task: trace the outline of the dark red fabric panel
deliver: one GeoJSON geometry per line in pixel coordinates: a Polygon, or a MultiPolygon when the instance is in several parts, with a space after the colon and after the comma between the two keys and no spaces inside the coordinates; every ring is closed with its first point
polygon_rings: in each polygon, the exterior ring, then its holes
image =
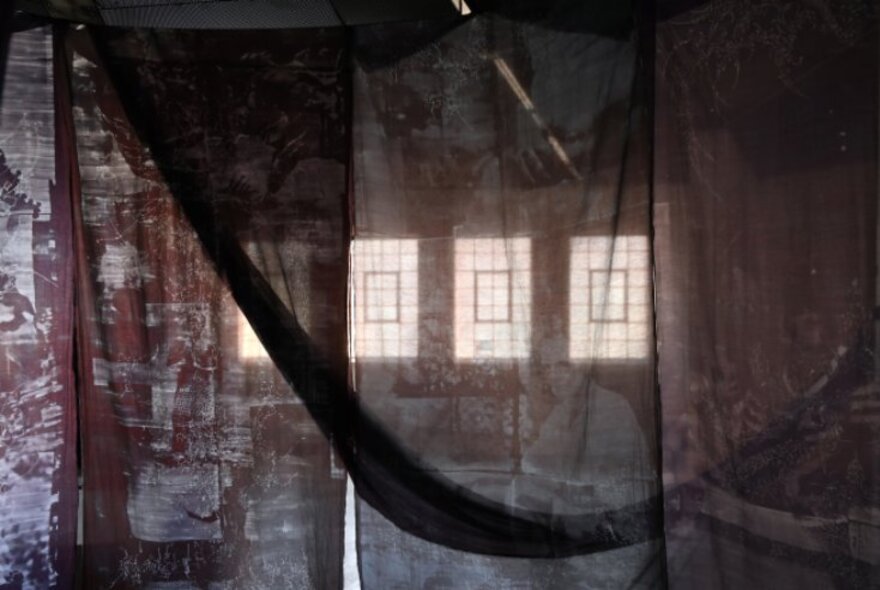
{"type": "Polygon", "coordinates": [[[734,3],[715,1],[658,25],[656,70],[655,203],[660,365],[670,585],[679,588],[869,588],[878,584],[878,488],[876,323],[877,319],[878,41],[875,17],[862,3],[734,3]]]}
{"type": "MultiPolygon", "coordinates": [[[[162,584],[264,588],[336,588],[342,584],[342,524],[345,471],[299,397],[313,395],[309,390],[293,392],[273,365],[234,302],[209,253],[215,244],[201,242],[178,203],[177,186],[170,186],[140,138],[86,30],[69,38],[81,188],[78,234],[83,413],[83,469],[85,481],[85,585],[92,587],[139,587],[162,584]]],[[[179,153],[178,167],[197,170],[218,217],[236,230],[235,238],[272,287],[286,297],[285,304],[306,322],[310,336],[344,371],[345,297],[344,216],[345,146],[337,80],[341,35],[319,32],[293,36],[272,33],[206,35],[104,31],[108,58],[137,77],[139,97],[162,109],[154,123],[179,153]]]]}
{"type": "Polygon", "coordinates": [[[73,268],[67,159],[56,137],[56,111],[53,99],[52,30],[47,27],[15,33],[8,41],[0,118],[0,327],[0,586],[12,588],[73,588],[77,493],[76,458],[76,416],[73,365],[73,268]]]}

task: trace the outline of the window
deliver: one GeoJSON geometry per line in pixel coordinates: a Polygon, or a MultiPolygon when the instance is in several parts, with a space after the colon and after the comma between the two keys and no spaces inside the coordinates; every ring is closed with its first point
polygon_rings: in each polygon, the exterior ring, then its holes
{"type": "Polygon", "coordinates": [[[416,240],[394,239],[357,239],[352,242],[351,253],[351,294],[353,355],[359,358],[401,358],[418,356],[418,244],[416,240]]]}
{"type": "Polygon", "coordinates": [[[364,289],[366,322],[400,322],[400,272],[364,272],[364,289]]]}
{"type": "Polygon", "coordinates": [[[644,359],[649,354],[650,290],[647,237],[643,236],[620,236],[614,239],[605,236],[575,237],[571,243],[570,299],[570,358],[575,359],[597,358],[613,360],[644,359]]]}
{"type": "MultiPolygon", "coordinates": [[[[279,239],[243,241],[242,245],[248,257],[264,278],[273,288],[274,293],[289,310],[295,313],[295,318],[305,332],[310,334],[311,326],[311,284],[311,273],[310,268],[314,247],[305,242],[286,236],[275,236],[279,239]],[[288,292],[287,280],[290,276],[295,277],[295,295],[288,292]]],[[[269,355],[256,335],[249,322],[241,311],[237,310],[236,320],[238,337],[237,339],[239,359],[247,361],[269,360],[269,355]]]]}
{"type": "Polygon", "coordinates": [[[244,314],[239,311],[237,315],[238,321],[238,347],[240,358],[247,360],[269,359],[268,354],[249,323],[244,314]]]}
{"type": "Polygon", "coordinates": [[[527,358],[530,352],[531,280],[531,244],[529,238],[481,238],[477,239],[456,239],[455,244],[455,356],[460,359],[478,359],[527,358]]]}

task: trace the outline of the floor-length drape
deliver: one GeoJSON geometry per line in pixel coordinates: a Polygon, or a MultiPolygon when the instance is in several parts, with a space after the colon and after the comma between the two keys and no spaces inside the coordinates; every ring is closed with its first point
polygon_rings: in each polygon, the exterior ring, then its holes
{"type": "MultiPolygon", "coordinates": [[[[72,34],[69,44],[82,192],[79,239],[83,340],[87,579],[136,586],[151,580],[234,580],[258,585],[305,560],[306,575],[287,584],[337,585],[339,543],[307,517],[339,523],[339,503],[320,486],[339,493],[342,469],[334,469],[327,441],[335,443],[361,497],[359,536],[365,586],[431,586],[437,574],[428,568],[413,578],[394,566],[374,576],[389,536],[379,515],[426,540],[469,551],[533,558],[596,554],[567,562],[474,559],[468,569],[440,574],[453,587],[495,570],[498,583],[553,584],[627,583],[649,587],[661,582],[648,206],[647,113],[637,37],[632,29],[620,39],[487,17],[427,30],[438,42],[396,35],[401,29],[363,29],[354,40],[361,86],[355,89],[354,129],[365,129],[379,89],[379,116],[393,118],[373,146],[377,160],[355,159],[345,196],[348,113],[340,32],[314,30],[272,49],[254,36],[92,30],[72,34]],[[310,486],[295,498],[311,508],[299,517],[292,499],[257,479],[260,450],[252,404],[265,405],[265,382],[241,384],[242,365],[258,363],[260,340],[300,400],[277,401],[303,410],[268,420],[267,446],[316,420],[314,447],[294,450],[292,474],[310,486]],[[410,181],[418,198],[441,189],[461,210],[433,211],[437,198],[402,205],[407,216],[374,217],[370,210],[404,199],[410,181]],[[416,364],[390,391],[382,365],[416,364]],[[446,60],[448,79],[423,76],[432,56],[446,60]],[[412,420],[452,425],[414,438],[412,420]],[[555,87],[559,75],[583,67],[592,79],[567,78],[573,87],[555,87]],[[478,129],[446,144],[437,135],[438,124],[459,131],[478,129]],[[266,535],[254,530],[268,501],[274,502],[266,535]],[[422,142],[397,142],[412,125],[427,131],[422,142]],[[396,159],[402,146],[408,155],[388,177],[383,159],[396,159]],[[387,420],[393,406],[408,412],[405,423],[387,420]],[[401,48],[388,64],[381,42],[401,48]],[[227,287],[247,320],[232,312],[227,287]],[[432,151],[441,167],[421,159],[432,151]],[[299,540],[285,548],[275,538],[299,540]]],[[[264,468],[275,482],[281,467],[274,461],[264,468]]],[[[440,551],[436,564],[453,559],[440,551]]]]}
{"type": "Polygon", "coordinates": [[[341,585],[342,522],[345,473],[300,399],[323,395],[304,384],[295,394],[279,374],[233,300],[211,254],[218,244],[202,242],[180,207],[179,200],[207,198],[212,219],[232,230],[238,242],[338,371],[344,371],[345,299],[344,199],[346,142],[339,77],[340,33],[319,31],[295,36],[259,33],[235,35],[81,30],[70,34],[68,41],[81,187],[78,244],[82,277],[79,288],[82,348],[83,468],[85,483],[85,583],[89,588],[122,587],[337,588],[341,585]],[[153,146],[139,135],[142,115],[163,140],[153,146]],[[174,153],[173,170],[157,165],[152,155],[164,148],[174,153]],[[179,183],[182,176],[197,179],[191,186],[179,183]]]}
{"type": "MultiPolygon", "coordinates": [[[[351,347],[353,379],[358,399],[424,466],[466,489],[513,508],[548,513],[564,529],[566,518],[609,510],[634,511],[659,493],[656,444],[653,321],[651,297],[646,87],[634,28],[621,39],[583,31],[574,23],[527,22],[485,14],[462,23],[425,23],[366,27],[355,30],[351,347]]],[[[624,548],[601,547],[591,555],[552,560],[487,557],[433,545],[399,530],[365,502],[359,504],[358,530],[362,583],[368,588],[533,588],[662,587],[661,545],[645,537],[624,548]]],[[[626,534],[625,527],[609,526],[613,534],[626,534]]],[[[643,521],[659,517],[646,510],[643,521]]]]}
{"type": "Polygon", "coordinates": [[[10,39],[0,40],[7,51],[0,51],[0,60],[5,60],[0,107],[0,588],[71,588],[73,583],[77,492],[76,461],[76,413],[72,364],[73,344],[73,265],[66,161],[62,153],[56,158],[56,112],[53,99],[52,27],[40,27],[13,33],[10,39]]]}
{"type": "MultiPolygon", "coordinates": [[[[572,270],[589,294],[566,305],[547,305],[549,315],[573,314],[583,326],[573,330],[566,356],[587,367],[596,357],[609,366],[623,365],[621,387],[631,378],[630,406],[611,403],[625,421],[626,444],[589,443],[596,469],[609,471],[602,500],[579,507],[538,501],[518,502],[471,487],[430,466],[430,457],[381,417],[347,382],[346,346],[358,348],[357,301],[365,301],[366,322],[395,323],[398,311],[410,315],[416,290],[408,282],[418,274],[418,252],[404,256],[407,269],[374,269],[363,279],[345,275],[349,217],[353,210],[339,194],[341,166],[330,170],[315,160],[317,154],[348,155],[348,145],[339,142],[348,127],[346,86],[338,87],[340,59],[324,44],[340,43],[339,31],[298,32],[301,51],[287,60],[257,51],[247,37],[219,54],[204,34],[181,34],[132,33],[129,40],[119,33],[98,30],[77,51],[98,64],[99,77],[74,87],[89,101],[110,91],[115,105],[104,105],[103,121],[114,126],[126,164],[161,179],[261,342],[326,439],[335,443],[361,498],[401,528],[434,542],[471,552],[524,557],[555,557],[598,552],[659,538],[659,513],[654,478],[651,320],[648,245],[644,228],[647,190],[644,111],[638,98],[635,36],[618,46],[602,46],[603,38],[575,32],[573,38],[595,46],[596,53],[585,57],[600,66],[611,54],[610,72],[597,100],[600,110],[622,80],[622,103],[607,111],[608,141],[596,141],[581,166],[588,175],[601,168],[608,185],[606,211],[590,210],[611,230],[572,238],[571,269],[556,267],[555,283],[572,270]],[[316,254],[315,268],[297,266],[297,257],[283,250],[281,238],[266,231],[271,222],[307,247],[322,247],[325,234],[345,247],[316,254]],[[348,333],[337,325],[317,337],[309,332],[310,322],[345,317],[345,279],[353,296],[348,333]],[[260,154],[245,140],[268,141],[274,150],[265,175],[253,179],[252,160],[260,154]],[[238,93],[234,84],[247,64],[267,57],[273,66],[238,93]],[[633,473],[604,457],[601,446],[635,458],[633,473]],[[283,81],[292,84],[278,95],[280,113],[274,118],[272,88],[283,81]],[[267,221],[261,221],[258,207],[243,209],[243,203],[265,204],[267,221]],[[627,236],[612,245],[606,238],[622,227],[627,236]],[[615,57],[631,63],[618,80],[615,57]],[[275,198],[289,208],[287,218],[274,208],[275,198]],[[141,54],[159,65],[136,67],[141,54]],[[621,200],[635,201],[626,213],[618,213],[621,200]],[[318,64],[299,77],[301,64],[318,64]],[[395,306],[375,300],[375,296],[395,299],[395,306]],[[388,282],[403,281],[398,292],[388,282]],[[278,263],[279,281],[271,279],[278,263]],[[181,65],[195,58],[199,66],[181,65]]],[[[522,330],[530,330],[532,249],[522,235],[511,242],[515,267],[484,273],[481,265],[471,269],[474,296],[491,297],[499,347],[488,352],[501,361],[529,358],[531,345],[522,330]]],[[[564,180],[581,175],[537,112],[530,116],[565,167],[564,180]]],[[[461,340],[471,351],[455,349],[455,357],[482,359],[487,345],[482,327],[461,340]]],[[[504,58],[487,62],[505,78],[514,97],[523,92],[504,58]]],[[[583,213],[593,205],[576,186],[569,209],[583,213]]],[[[438,349],[426,358],[441,372],[449,351],[438,349]]],[[[355,241],[350,267],[359,274],[360,248],[371,244],[355,241]]],[[[472,260],[483,256],[484,242],[469,240],[472,260]]],[[[517,383],[499,380],[496,390],[509,395],[517,383]]],[[[475,321],[485,322],[483,303],[471,306],[475,321]]],[[[494,220],[476,219],[481,231],[495,231],[494,220]]],[[[85,251],[82,264],[95,264],[97,253],[85,251]]],[[[398,344],[409,346],[414,337],[401,332],[398,344]]],[[[120,261],[108,260],[106,268],[130,267],[120,261]]],[[[131,286],[125,278],[126,289],[146,290],[137,279],[131,286]]],[[[475,373],[483,382],[492,371],[475,373]]],[[[576,132],[562,140],[581,141],[576,132]]],[[[437,382],[441,396],[449,384],[437,382]]],[[[384,39],[397,43],[390,29],[384,39]]],[[[565,478],[550,485],[567,487],[565,478]]],[[[497,198],[501,185],[489,189],[497,198]]]]}
{"type": "Polygon", "coordinates": [[[452,20],[269,32],[165,31],[57,26],[54,63],[49,28],[15,32],[0,22],[3,92],[0,107],[0,589],[73,586],[76,423],[80,422],[83,489],[83,588],[537,588],[869,588],[879,585],[880,533],[877,359],[880,43],[875,8],[858,0],[812,0],[659,2],[653,15],[599,2],[475,2],[473,15],[452,20]]]}
{"type": "Polygon", "coordinates": [[[657,26],[655,170],[660,379],[663,410],[664,469],[670,585],[674,588],[870,588],[878,584],[878,489],[876,320],[877,316],[878,41],[874,17],[867,4],[794,2],[740,3],[715,0],[657,26]]]}

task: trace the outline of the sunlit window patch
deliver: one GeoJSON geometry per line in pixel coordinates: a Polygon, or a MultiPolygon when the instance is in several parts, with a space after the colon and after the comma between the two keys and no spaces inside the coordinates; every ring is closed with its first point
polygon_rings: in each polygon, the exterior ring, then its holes
{"type": "Polygon", "coordinates": [[[455,357],[462,360],[527,358],[530,353],[531,327],[531,241],[527,238],[479,238],[475,239],[455,239],[455,357]]]}
{"type": "Polygon", "coordinates": [[[612,238],[605,236],[590,236],[573,238],[571,242],[571,254],[569,312],[569,354],[572,359],[593,359],[622,360],[645,359],[649,353],[649,345],[651,310],[648,242],[646,236],[629,235],[612,238]]]}
{"type": "Polygon", "coordinates": [[[246,318],[240,311],[237,315],[238,347],[240,358],[248,360],[269,359],[268,354],[246,318]]]}
{"type": "Polygon", "coordinates": [[[353,355],[358,358],[399,358],[416,357],[418,353],[418,241],[410,239],[357,239],[352,242],[350,287],[351,297],[351,332],[350,341],[353,355]]]}

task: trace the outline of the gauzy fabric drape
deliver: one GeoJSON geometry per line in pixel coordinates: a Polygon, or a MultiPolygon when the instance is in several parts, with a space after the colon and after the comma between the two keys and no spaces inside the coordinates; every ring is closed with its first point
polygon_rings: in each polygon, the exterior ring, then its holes
{"type": "Polygon", "coordinates": [[[182,581],[264,587],[339,586],[344,461],[361,498],[357,536],[364,587],[461,587],[479,579],[526,586],[657,585],[662,573],[649,230],[648,124],[644,78],[635,33],[616,39],[484,17],[398,36],[399,27],[358,29],[346,54],[340,32],[316,31],[281,36],[82,30],[68,42],[81,187],[79,248],[82,338],[86,583],[129,586],[182,581]],[[269,356],[294,391],[280,383],[269,356]]]}
{"type": "Polygon", "coordinates": [[[479,3],[486,11],[466,19],[325,30],[206,32],[63,29],[53,72],[48,28],[11,35],[0,114],[0,485],[0,588],[73,587],[76,419],[80,420],[83,491],[82,588],[120,588],[869,588],[879,585],[877,322],[878,50],[876,8],[858,0],[742,2],[658,2],[656,32],[615,8],[604,31],[591,2],[479,3]],[[73,405],[71,336],[76,315],[79,409],[73,405]]]}
{"type": "MultiPolygon", "coordinates": [[[[357,29],[354,42],[353,239],[351,250],[351,360],[358,399],[429,470],[465,489],[513,509],[551,514],[559,529],[571,528],[581,515],[631,512],[640,516],[642,527],[660,515],[644,507],[659,494],[656,441],[653,327],[650,267],[647,103],[636,35],[618,39],[484,15],[445,30],[436,23],[389,25],[357,29]]],[[[607,533],[632,539],[626,546],[555,560],[491,557],[447,549],[401,531],[364,501],[359,502],[358,536],[362,581],[366,588],[538,588],[655,587],[662,582],[661,544],[609,521],[607,533]]]]}
{"type": "Polygon", "coordinates": [[[77,488],[76,443],[76,413],[73,377],[73,297],[70,200],[64,159],[59,157],[56,171],[55,112],[53,100],[53,50],[51,26],[12,34],[0,43],[5,46],[5,76],[0,85],[3,91],[0,109],[0,588],[44,588],[71,583],[74,575],[75,523],[77,488]]]}
{"type": "Polygon", "coordinates": [[[664,470],[670,587],[678,588],[877,588],[880,541],[877,362],[877,326],[878,36],[872,7],[858,2],[809,3],[803,2],[742,3],[716,1],[658,25],[656,65],[655,211],[658,293],[660,379],[663,407],[664,470]]]}
{"type": "Polygon", "coordinates": [[[233,300],[211,256],[218,244],[202,242],[181,210],[180,200],[209,198],[211,220],[224,226],[307,332],[329,366],[344,374],[346,266],[344,201],[346,141],[340,74],[341,31],[202,35],[101,30],[93,36],[83,29],[68,38],[82,197],[78,241],[81,269],[83,468],[85,484],[85,585],[90,588],[121,587],[340,588],[345,473],[300,398],[327,396],[305,382],[296,395],[278,373],[233,300]],[[138,116],[147,118],[164,143],[151,145],[141,137],[138,116]],[[175,155],[171,168],[152,155],[163,149],[175,155]]]}

